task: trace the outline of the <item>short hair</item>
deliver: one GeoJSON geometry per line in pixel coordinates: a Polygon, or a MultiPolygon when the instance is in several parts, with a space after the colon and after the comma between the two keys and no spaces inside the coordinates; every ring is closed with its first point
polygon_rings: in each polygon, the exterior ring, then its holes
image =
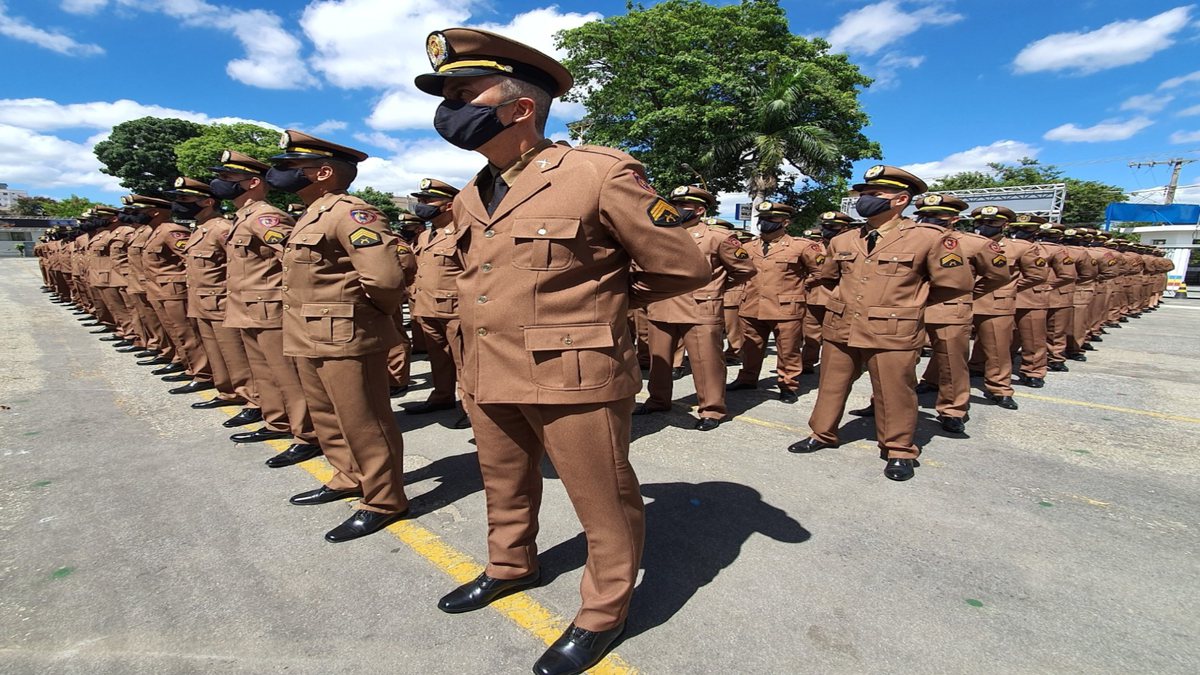
{"type": "Polygon", "coordinates": [[[506,99],[526,98],[533,99],[535,106],[534,118],[536,130],[544,135],[547,124],[552,98],[549,92],[535,84],[511,77],[502,77],[501,90],[506,99]]]}

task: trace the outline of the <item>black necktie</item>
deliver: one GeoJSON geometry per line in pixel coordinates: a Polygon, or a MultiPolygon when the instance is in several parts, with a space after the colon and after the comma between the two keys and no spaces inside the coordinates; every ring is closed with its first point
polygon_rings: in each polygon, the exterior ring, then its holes
{"type": "Polygon", "coordinates": [[[494,178],[493,189],[493,194],[487,206],[487,211],[489,215],[493,215],[507,193],[509,188],[502,176],[498,175],[494,178]]]}
{"type": "Polygon", "coordinates": [[[766,256],[769,250],[770,242],[764,240],[763,243],[763,255],[766,256]]]}
{"type": "Polygon", "coordinates": [[[868,253],[871,253],[875,248],[879,235],[878,230],[870,230],[866,235],[867,244],[866,245],[868,253]]]}

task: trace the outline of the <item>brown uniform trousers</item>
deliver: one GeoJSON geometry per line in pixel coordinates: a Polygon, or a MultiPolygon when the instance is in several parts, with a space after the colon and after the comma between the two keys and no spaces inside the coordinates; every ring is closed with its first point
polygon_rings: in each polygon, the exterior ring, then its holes
{"type": "Polygon", "coordinates": [[[1062,363],[1066,360],[1067,346],[1067,335],[1073,320],[1073,313],[1075,286],[1078,275],[1075,264],[1075,259],[1066,246],[1057,243],[1043,242],[1042,246],[1046,253],[1052,273],[1048,281],[1049,287],[1047,294],[1047,319],[1046,336],[1048,344],[1047,358],[1048,362],[1062,363]]]}
{"type": "Polygon", "coordinates": [[[1094,286],[1095,290],[1087,312],[1088,318],[1088,336],[1093,337],[1099,334],[1107,318],[1107,311],[1112,282],[1117,273],[1117,259],[1113,252],[1101,246],[1090,246],[1086,250],[1097,266],[1097,276],[1094,286]]]}
{"type": "MultiPolygon", "coordinates": [[[[1020,349],[1020,374],[1026,377],[1044,378],[1047,370],[1047,355],[1048,347],[1046,335],[1047,298],[1050,287],[1045,283],[1040,283],[1036,286],[1018,287],[1015,318],[1017,330],[1014,346],[1020,349]]],[[[1041,277],[1043,281],[1050,279],[1050,270],[1046,252],[1039,243],[1013,238],[1014,242],[1029,242],[1030,250],[1024,255],[1032,255],[1035,267],[1044,269],[1045,275],[1041,277]]],[[[1026,281],[1030,277],[1024,274],[1026,281]]]]}
{"type": "Polygon", "coordinates": [[[161,358],[177,362],[182,358],[176,352],[174,344],[167,335],[155,302],[151,301],[149,292],[150,284],[146,271],[144,250],[155,228],[149,225],[140,225],[136,230],[127,248],[128,257],[132,274],[127,277],[129,290],[142,319],[143,327],[152,338],[147,343],[147,348],[158,350],[161,358]]]}
{"type": "Polygon", "coordinates": [[[1012,348],[1016,326],[1015,320],[1017,295],[1023,291],[1043,284],[1048,275],[1048,266],[1036,263],[1041,256],[1040,248],[1025,240],[1001,238],[993,242],[1005,256],[1010,279],[1006,284],[989,292],[977,281],[974,294],[973,315],[976,337],[969,368],[984,373],[985,389],[994,396],[1012,396],[1012,348]]]}
{"type": "Polygon", "coordinates": [[[760,236],[745,245],[758,273],[746,283],[746,296],[739,312],[743,329],[743,365],[734,382],[757,384],[770,335],[774,333],[777,352],[777,380],[780,391],[795,391],[799,386],[799,378],[802,372],[803,326],[807,286],[812,283],[823,262],[824,249],[820,243],[784,233],[780,235],[771,233],[769,242],[760,236]]]}
{"type": "Polygon", "coordinates": [[[224,326],[240,331],[263,419],[263,428],[271,431],[288,432],[299,442],[316,445],[318,441],[295,359],[284,354],[283,333],[283,264],[284,243],[294,224],[292,217],[265,201],[248,201],[235,212],[233,226],[226,241],[227,263],[227,294],[224,326]]]}
{"type": "Polygon", "coordinates": [[[93,257],[90,282],[113,319],[117,335],[124,339],[131,340],[136,339],[131,310],[127,307],[121,291],[125,284],[123,277],[115,270],[116,262],[114,256],[117,240],[125,233],[117,231],[128,226],[109,227],[91,242],[93,257]]]}
{"type": "Polygon", "coordinates": [[[362,490],[359,508],[382,513],[401,513],[409,504],[403,488],[403,443],[390,406],[387,352],[400,340],[393,318],[405,296],[406,280],[397,255],[398,238],[388,230],[386,217],[362,200],[342,192],[330,192],[316,199],[297,223],[288,240],[283,260],[284,354],[295,357],[315,430],[326,458],[337,472],[326,485],[335,490],[362,490]]]}
{"type": "Polygon", "coordinates": [[[188,297],[187,314],[196,323],[203,348],[207,357],[218,398],[231,401],[242,400],[257,408],[257,397],[248,360],[239,330],[223,326],[227,301],[227,256],[225,244],[232,227],[231,222],[219,216],[198,224],[184,249],[187,266],[188,297]]]}
{"type": "MultiPolygon", "coordinates": [[[[831,294],[831,290],[823,284],[815,282],[819,274],[819,268],[813,275],[813,280],[806,293],[806,309],[803,326],[802,372],[809,372],[814,369],[820,359],[824,317],[826,304],[831,294]]],[[[821,246],[821,256],[825,256],[827,252],[827,242],[815,242],[821,246]]]]}
{"type": "MultiPolygon", "coordinates": [[[[392,318],[400,341],[389,349],[387,360],[391,386],[408,387],[411,381],[411,365],[413,349],[413,343],[408,334],[404,323],[402,301],[392,318]]],[[[414,279],[417,272],[417,259],[411,247],[401,239],[396,246],[397,257],[406,279],[414,279]]],[[[406,301],[409,297],[409,290],[406,286],[403,297],[406,301]]],[[[414,333],[418,330],[413,320],[414,333]]]]}
{"type": "Polygon", "coordinates": [[[211,368],[197,331],[188,317],[187,304],[186,262],[182,254],[191,232],[187,228],[171,221],[156,225],[146,244],[143,254],[148,283],[146,287],[151,301],[160,312],[159,316],[169,337],[174,344],[177,354],[181,356],[187,372],[194,380],[206,382],[212,379],[211,368]]]}
{"type": "Polygon", "coordinates": [[[457,228],[465,229],[458,243],[465,267],[459,279],[464,346],[462,384],[477,441],[488,512],[488,576],[511,580],[537,570],[536,541],[541,494],[540,460],[548,452],[576,511],[589,543],[581,586],[582,606],[573,622],[584,630],[608,630],[624,622],[639,567],[644,537],[644,511],[638,481],[628,460],[632,404],[642,383],[627,322],[628,302],[641,304],[691,291],[710,281],[712,269],[684,229],[669,226],[673,208],[650,190],[641,165],[623,152],[590,146],[575,149],[544,142],[501,175],[510,188],[490,213],[485,204],[494,197],[491,171],[484,169],[457,195],[453,209],[457,228]]]}
{"type": "Polygon", "coordinates": [[[1090,325],[1089,309],[1096,291],[1096,285],[1099,271],[1097,260],[1090,255],[1088,249],[1082,246],[1072,245],[1066,247],[1075,263],[1077,276],[1073,298],[1072,322],[1067,334],[1066,354],[1071,355],[1081,353],[1088,336],[1090,325]]]}
{"type": "Polygon", "coordinates": [[[135,232],[135,228],[126,224],[119,224],[114,228],[107,252],[111,262],[111,271],[109,279],[116,289],[121,304],[125,307],[126,335],[135,345],[145,348],[148,344],[148,337],[135,301],[129,291],[131,271],[128,256],[128,246],[135,232]]]}
{"type": "Polygon", "coordinates": [[[727,358],[736,358],[740,360],[744,342],[744,336],[739,311],[741,305],[745,298],[745,283],[729,284],[723,292],[722,301],[723,318],[727,345],[723,355],[727,358]]]}
{"type": "Polygon", "coordinates": [[[444,213],[435,218],[431,228],[419,234],[414,249],[417,256],[417,269],[413,286],[412,313],[417,329],[422,335],[430,364],[433,389],[427,399],[431,403],[446,403],[455,401],[462,367],[462,339],[459,316],[457,279],[463,269],[456,243],[462,231],[454,226],[452,214],[444,213]]]}
{"type": "Polygon", "coordinates": [[[648,388],[649,398],[645,405],[652,410],[670,410],[672,400],[672,368],[675,355],[681,345],[687,350],[698,401],[698,414],[700,418],[722,419],[726,416],[725,395],[726,368],[722,350],[723,317],[721,309],[726,282],[738,283],[751,279],[757,271],[747,252],[728,230],[713,228],[698,220],[686,230],[712,268],[712,277],[705,286],[690,293],[651,302],[647,307],[651,361],[648,388]]]}
{"type": "Polygon", "coordinates": [[[1140,303],[1140,280],[1144,271],[1144,262],[1141,254],[1126,250],[1122,255],[1126,263],[1126,300],[1122,312],[1127,315],[1138,311],[1140,303]]]}
{"type": "Polygon", "coordinates": [[[866,228],[849,229],[831,240],[819,280],[837,284],[826,306],[818,397],[809,420],[813,438],[826,443],[838,444],[838,428],[852,385],[866,368],[872,383],[877,442],[888,458],[916,458],[921,452],[914,442],[917,414],[915,369],[924,335],[924,306],[933,289],[971,289],[974,280],[958,247],[940,228],[902,219],[885,224],[873,250],[867,251],[866,228]]]}
{"type": "Polygon", "coordinates": [[[974,286],[968,289],[941,287],[931,289],[925,312],[926,331],[933,353],[921,380],[938,388],[936,411],[941,416],[960,419],[965,418],[969,409],[970,391],[970,371],[969,367],[970,339],[973,326],[973,306],[975,294],[988,295],[1011,281],[1006,254],[999,245],[980,235],[947,230],[948,240],[956,241],[958,251],[970,270],[974,286]]]}

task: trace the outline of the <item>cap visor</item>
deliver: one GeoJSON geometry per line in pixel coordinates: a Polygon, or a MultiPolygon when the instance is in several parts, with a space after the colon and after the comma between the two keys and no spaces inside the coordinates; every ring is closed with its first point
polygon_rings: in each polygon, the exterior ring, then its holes
{"type": "Polygon", "coordinates": [[[323,160],[336,159],[333,157],[313,153],[295,152],[286,152],[268,158],[268,161],[273,162],[293,160],[311,159],[318,160],[323,160]]]}
{"type": "Polygon", "coordinates": [[[213,167],[208,167],[209,171],[215,174],[225,173],[234,174],[241,174],[255,176],[263,175],[261,173],[232,168],[224,166],[215,166],[213,167]]]}
{"type": "Polygon", "coordinates": [[[488,68],[462,68],[444,73],[428,73],[417,76],[414,81],[418,89],[425,93],[436,96],[442,96],[445,78],[480,77],[494,75],[511,76],[511,74],[488,68]]]}

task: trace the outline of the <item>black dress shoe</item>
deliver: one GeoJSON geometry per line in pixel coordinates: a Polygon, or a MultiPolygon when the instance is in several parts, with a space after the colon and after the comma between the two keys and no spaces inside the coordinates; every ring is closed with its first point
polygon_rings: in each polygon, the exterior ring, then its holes
{"type": "Polygon", "coordinates": [[[173,363],[168,361],[166,366],[151,371],[151,375],[166,375],[178,373],[185,371],[186,367],[179,363],[173,363]]]}
{"type": "Polygon", "coordinates": [[[405,414],[425,414],[445,410],[455,409],[457,405],[454,401],[450,401],[438,403],[438,402],[423,401],[406,405],[402,408],[405,414]]]}
{"type": "MultiPolygon", "coordinates": [[[[145,358],[158,357],[159,352],[153,350],[145,349],[133,355],[137,358],[145,358]]],[[[137,365],[152,365],[149,363],[144,364],[140,363],[137,365]]]]}
{"type": "Polygon", "coordinates": [[[710,431],[719,427],[722,421],[711,418],[702,418],[695,424],[694,429],[701,431],[710,431]]]}
{"type": "Polygon", "coordinates": [[[102,334],[113,333],[115,332],[115,328],[102,324],[101,323],[102,328],[98,330],[89,331],[90,334],[102,334]]]}
{"type": "Polygon", "coordinates": [[[306,461],[315,457],[323,455],[322,449],[318,445],[299,443],[290,445],[288,449],[268,459],[265,463],[269,468],[281,468],[297,464],[306,461]]]}
{"type": "Polygon", "coordinates": [[[974,378],[980,378],[985,377],[985,372],[980,370],[969,370],[969,377],[974,378]]]}
{"type": "Polygon", "coordinates": [[[262,417],[261,410],[256,408],[245,408],[229,419],[222,422],[222,426],[229,428],[233,428],[261,421],[262,417]]]}
{"type": "Polygon", "coordinates": [[[218,397],[209,400],[193,403],[190,407],[194,409],[215,409],[230,406],[240,406],[246,403],[243,399],[222,399],[218,397]]]}
{"type": "MultiPolygon", "coordinates": [[[[1085,342],[1080,348],[1084,351],[1096,351],[1096,348],[1088,342],[1085,342]]],[[[1095,339],[1091,340],[1095,342],[1095,339]]]]}
{"type": "Polygon", "coordinates": [[[928,358],[933,356],[933,350],[928,347],[923,347],[920,351],[920,358],[928,358]]]}
{"type": "Polygon", "coordinates": [[[316,505],[330,503],[350,498],[359,498],[363,496],[361,490],[334,490],[323,485],[319,488],[299,493],[290,498],[289,502],[294,505],[316,505]]]}
{"type": "Polygon", "coordinates": [[[396,398],[404,396],[408,390],[407,386],[402,387],[398,386],[393,386],[389,388],[389,398],[396,398]]]}
{"type": "Polygon", "coordinates": [[[920,394],[932,393],[938,391],[938,386],[922,381],[915,386],[915,393],[920,394]]]}
{"type": "Polygon", "coordinates": [[[637,416],[646,415],[661,412],[665,412],[670,409],[651,408],[645,403],[638,403],[632,411],[632,415],[637,416]]]}
{"type": "Polygon", "coordinates": [[[688,372],[686,368],[682,367],[673,368],[671,372],[672,378],[673,380],[677,380],[685,376],[688,372]]]}
{"type": "Polygon", "coordinates": [[[361,509],[357,509],[355,514],[338,526],[326,533],[325,540],[334,543],[339,543],[349,541],[369,535],[382,529],[405,516],[407,511],[399,513],[387,514],[361,509]]]}
{"type": "Polygon", "coordinates": [[[740,382],[736,380],[726,385],[726,391],[753,390],[758,388],[757,383],[747,382],[740,382]]]}
{"type": "Polygon", "coordinates": [[[801,440],[788,446],[787,450],[792,453],[797,454],[809,454],[824,449],[838,447],[835,444],[823,442],[811,437],[801,440]]]}
{"type": "Polygon", "coordinates": [[[905,481],[914,477],[915,473],[915,459],[889,459],[886,467],[884,471],[885,476],[890,479],[896,481],[905,481]]]}
{"type": "MultiPolygon", "coordinates": [[[[1126,317],[1120,317],[1122,318],[1118,319],[1118,323],[1128,323],[1129,319],[1126,317]]],[[[1119,327],[1121,326],[1117,326],[1115,327],[1119,327]]]]}
{"type": "Polygon", "coordinates": [[[725,362],[727,366],[740,366],[742,362],[740,358],[734,357],[725,357],[725,362]]]}
{"type": "Polygon", "coordinates": [[[779,391],[779,400],[784,403],[791,404],[798,402],[798,396],[795,391],[787,389],[779,391]]]}
{"type": "Polygon", "coordinates": [[[1087,362],[1087,356],[1082,353],[1082,351],[1068,355],[1067,358],[1074,361],[1083,362],[1087,362]]]}
{"type": "Polygon", "coordinates": [[[989,394],[987,394],[986,397],[1000,407],[1011,410],[1018,410],[1018,405],[1015,401],[1012,396],[1000,396],[989,394]]]}
{"type": "Polygon", "coordinates": [[[230,435],[230,439],[236,443],[244,443],[263,442],[273,440],[287,439],[292,437],[291,432],[281,432],[271,431],[264,428],[249,432],[241,432],[230,435]]]}
{"type": "Polygon", "coordinates": [[[866,407],[849,411],[850,415],[861,417],[875,417],[875,411],[873,403],[869,403],[866,407]]]}
{"type": "Polygon", "coordinates": [[[466,412],[463,412],[457,420],[453,423],[452,427],[456,429],[467,429],[472,427],[469,416],[466,412]]]}
{"type": "Polygon", "coordinates": [[[124,346],[116,348],[115,351],[119,353],[132,353],[141,351],[141,347],[134,345],[130,344],[129,346],[124,346]]]}
{"type": "Polygon", "coordinates": [[[117,335],[107,335],[107,336],[99,338],[99,341],[104,342],[112,342],[114,343],[123,342],[126,344],[130,344],[121,337],[117,335]]]}
{"type": "Polygon", "coordinates": [[[126,339],[121,339],[120,341],[114,342],[110,345],[115,348],[136,347],[130,340],[126,339]]]}
{"type": "Polygon", "coordinates": [[[815,366],[807,366],[802,368],[801,375],[811,375],[816,373],[815,366]]]}
{"type": "Polygon", "coordinates": [[[214,383],[210,381],[193,381],[186,385],[168,390],[169,394],[187,394],[214,389],[215,387],[214,383]]]}
{"type": "Polygon", "coordinates": [[[1022,375],[1019,379],[1019,384],[1033,388],[1040,388],[1044,387],[1044,378],[1039,378],[1029,377],[1022,375]]]}
{"type": "Polygon", "coordinates": [[[495,579],[485,573],[480,575],[472,581],[460,586],[441,598],[438,604],[439,609],[448,613],[462,613],[481,609],[500,597],[537,585],[540,579],[540,569],[526,576],[510,580],[495,579]]]}
{"type": "Polygon", "coordinates": [[[103,327],[104,325],[103,323],[96,321],[88,323],[83,323],[82,325],[89,328],[96,327],[103,327]]]}
{"type": "Polygon", "coordinates": [[[965,424],[964,419],[946,416],[939,416],[938,420],[945,431],[952,433],[956,433],[960,434],[965,432],[965,424]]]}
{"type": "Polygon", "coordinates": [[[624,623],[610,630],[595,632],[582,629],[572,624],[566,630],[534,664],[533,672],[538,675],[577,675],[583,673],[598,663],[607,653],[615,641],[624,632],[624,623]]]}
{"type": "Polygon", "coordinates": [[[184,372],[163,376],[161,379],[165,382],[186,382],[192,380],[192,376],[184,372]]]}

